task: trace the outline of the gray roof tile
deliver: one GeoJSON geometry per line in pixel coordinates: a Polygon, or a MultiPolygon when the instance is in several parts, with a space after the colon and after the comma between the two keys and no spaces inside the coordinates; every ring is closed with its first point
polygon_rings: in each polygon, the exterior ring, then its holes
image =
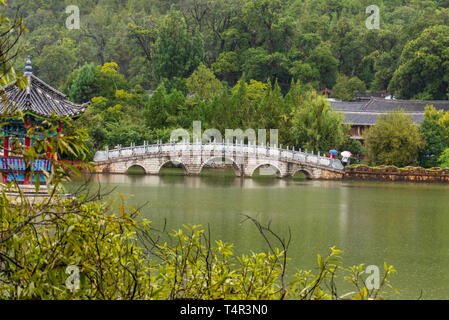
{"type": "Polygon", "coordinates": [[[80,105],[68,101],[66,95],[54,88],[32,74],[28,75],[28,88],[25,90],[21,90],[16,83],[11,84],[3,89],[3,97],[0,97],[0,112],[10,114],[19,111],[26,112],[30,112],[39,116],[50,117],[54,114],[61,117],[67,116],[70,117],[82,114],[85,110],[88,104],[88,103],[80,105]]]}
{"type": "Polygon", "coordinates": [[[374,125],[379,116],[386,113],[396,110],[402,110],[413,118],[414,122],[420,124],[423,120],[425,108],[428,105],[433,105],[438,110],[449,111],[449,101],[447,100],[424,101],[410,100],[390,100],[378,98],[372,98],[368,101],[342,102],[331,101],[330,103],[332,108],[336,111],[341,111],[345,116],[343,123],[350,123],[356,125],[374,125]]]}

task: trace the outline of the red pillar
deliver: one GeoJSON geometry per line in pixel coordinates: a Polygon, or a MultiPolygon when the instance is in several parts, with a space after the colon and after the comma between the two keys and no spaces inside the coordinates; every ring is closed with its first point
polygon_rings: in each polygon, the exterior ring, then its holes
{"type": "MultiPolygon", "coordinates": [[[[4,151],[4,158],[7,158],[9,155],[9,137],[4,137],[4,147],[3,145],[4,151]]],[[[7,183],[7,174],[5,173],[3,173],[2,177],[4,185],[5,184],[7,183]]]]}
{"type": "Polygon", "coordinates": [[[8,157],[9,155],[9,137],[4,137],[4,157],[8,157]]]}
{"type": "Polygon", "coordinates": [[[50,159],[51,159],[52,155],[51,154],[51,148],[50,146],[51,142],[51,138],[48,138],[47,141],[48,144],[47,149],[47,158],[50,159]]]}
{"type": "MultiPolygon", "coordinates": [[[[30,126],[30,124],[27,119],[25,123],[26,126],[27,134],[27,135],[25,139],[25,148],[28,149],[29,149],[31,144],[31,140],[28,136],[28,130],[30,126]]],[[[30,183],[29,175],[25,173],[24,182],[25,185],[29,185],[30,183]]]]}

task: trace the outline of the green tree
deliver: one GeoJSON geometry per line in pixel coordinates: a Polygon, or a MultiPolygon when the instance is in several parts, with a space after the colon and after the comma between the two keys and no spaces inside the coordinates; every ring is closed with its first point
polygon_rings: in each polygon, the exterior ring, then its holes
{"type": "Polygon", "coordinates": [[[319,95],[314,91],[308,91],[303,96],[299,105],[295,106],[292,114],[291,127],[289,131],[289,135],[288,144],[312,151],[328,152],[331,149],[337,148],[342,145],[349,131],[349,126],[342,125],[343,115],[333,111],[329,103],[324,96],[319,95]]]}
{"type": "Polygon", "coordinates": [[[286,53],[295,45],[295,41],[298,35],[297,30],[297,19],[284,13],[287,9],[288,2],[277,0],[272,1],[266,0],[256,0],[254,1],[247,1],[242,10],[242,22],[243,28],[248,34],[249,42],[252,47],[261,46],[268,50],[270,54],[277,52],[282,53],[286,53]]]}
{"type": "MultiPolygon", "coordinates": [[[[243,129],[252,128],[254,124],[256,114],[257,106],[254,100],[259,98],[250,95],[249,86],[242,78],[232,90],[232,109],[228,111],[234,114],[235,117],[234,128],[241,128],[243,129]]],[[[253,82],[252,88],[255,89],[255,83],[253,82]]],[[[263,96],[263,92],[257,92],[262,96],[263,96]]],[[[260,96],[259,99],[263,99],[260,96]]]]}
{"type": "Polygon", "coordinates": [[[320,75],[319,85],[321,89],[328,88],[332,88],[335,84],[337,78],[339,61],[334,57],[331,50],[328,46],[324,45],[319,45],[312,51],[310,57],[305,61],[311,65],[312,69],[316,69],[320,75]]]}
{"type": "Polygon", "coordinates": [[[187,89],[198,99],[205,101],[206,103],[210,103],[216,96],[220,95],[223,90],[223,87],[219,80],[217,80],[215,76],[211,70],[201,63],[198,67],[187,80],[187,89]]]}
{"type": "Polygon", "coordinates": [[[305,84],[310,84],[314,89],[319,90],[320,88],[320,74],[317,68],[310,64],[299,60],[293,62],[291,67],[290,72],[293,78],[294,79],[299,81],[305,84]]]}
{"type": "Polygon", "coordinates": [[[251,79],[248,84],[245,82],[243,76],[238,83],[232,88],[232,95],[236,95],[241,88],[241,86],[245,86],[247,88],[245,88],[247,92],[248,98],[254,106],[256,109],[256,107],[260,102],[269,88],[269,84],[251,79]]]}
{"type": "Polygon", "coordinates": [[[69,98],[76,103],[81,103],[88,102],[95,94],[95,64],[86,64],[80,68],[75,79],[74,80],[69,90],[69,98]]]}
{"type": "Polygon", "coordinates": [[[94,86],[95,90],[95,96],[101,96],[110,99],[114,98],[117,90],[128,90],[128,84],[124,75],[119,72],[119,68],[116,62],[109,62],[101,66],[97,66],[95,72],[95,82],[94,86]]]}
{"type": "Polygon", "coordinates": [[[216,61],[212,64],[212,68],[215,73],[224,80],[230,85],[234,85],[237,81],[240,75],[240,63],[238,55],[236,52],[223,52],[219,54],[219,55],[216,61]]]}
{"type": "Polygon", "coordinates": [[[92,8],[81,24],[80,33],[80,38],[82,51],[89,52],[89,60],[103,66],[108,60],[111,61],[116,57],[108,56],[115,51],[119,51],[122,42],[126,41],[126,36],[120,36],[124,29],[123,25],[120,21],[121,16],[117,14],[116,15],[112,5],[106,2],[102,2],[92,7],[92,8]],[[116,38],[121,38],[119,43],[111,44],[116,38]],[[116,50],[109,51],[111,46],[116,50]]]}
{"type": "MultiPolygon", "coordinates": [[[[365,22],[357,22],[346,16],[335,20],[331,25],[331,44],[332,50],[339,62],[339,71],[344,74],[352,76],[356,74],[362,61],[365,51],[369,44],[365,40],[363,36],[363,32],[366,32],[364,26],[365,22]]],[[[366,9],[363,9],[359,12],[362,12],[366,9]]]]}
{"type": "Polygon", "coordinates": [[[270,82],[268,83],[268,87],[257,109],[256,117],[258,126],[267,130],[272,129],[277,129],[281,132],[283,131],[284,127],[283,117],[284,105],[281,89],[276,80],[275,85],[271,86],[270,82]]]}
{"type": "Polygon", "coordinates": [[[449,90],[449,65],[447,62],[449,59],[449,52],[446,47],[449,47],[449,26],[445,26],[441,25],[428,28],[422,32],[420,36],[416,39],[411,41],[406,45],[399,61],[399,66],[396,70],[389,86],[389,91],[395,91],[398,97],[405,99],[436,100],[448,99],[449,90]]]}
{"type": "Polygon", "coordinates": [[[437,111],[433,106],[426,106],[425,111],[423,122],[421,123],[420,130],[422,136],[426,143],[425,149],[420,150],[419,155],[418,161],[421,166],[426,168],[435,167],[439,165],[439,158],[442,153],[448,146],[446,141],[445,141],[442,129],[438,122],[441,117],[442,113],[441,111],[437,111]]]}
{"type": "Polygon", "coordinates": [[[290,63],[285,54],[278,52],[270,54],[264,47],[259,47],[257,48],[251,48],[245,51],[242,55],[243,62],[242,63],[242,69],[247,81],[253,79],[259,81],[265,81],[268,79],[277,79],[281,88],[285,90],[288,86],[290,82],[290,75],[289,71],[290,67],[290,63]]]}
{"type": "Polygon", "coordinates": [[[159,30],[158,38],[155,44],[154,59],[153,70],[157,81],[167,78],[169,88],[175,87],[179,89],[180,84],[180,80],[186,77],[192,73],[204,59],[204,54],[203,41],[200,35],[191,36],[188,32],[187,27],[181,12],[177,11],[172,8],[164,20],[159,30]]]}
{"type": "Polygon", "coordinates": [[[159,128],[163,128],[166,124],[168,113],[168,107],[166,101],[167,92],[165,86],[162,82],[152,95],[146,107],[145,114],[145,118],[147,126],[152,129],[159,128]]]}
{"type": "Polygon", "coordinates": [[[439,165],[442,168],[449,168],[449,148],[448,148],[443,151],[438,159],[439,165]]]}
{"type": "Polygon", "coordinates": [[[351,101],[355,99],[355,93],[358,92],[362,93],[366,91],[366,87],[363,81],[356,77],[350,78],[342,74],[340,74],[337,79],[336,85],[332,88],[332,97],[339,99],[343,101],[351,101]]]}
{"type": "Polygon", "coordinates": [[[449,145],[449,112],[438,111],[437,116],[438,114],[437,120],[442,132],[443,138],[445,142],[445,143],[449,145]]]}
{"type": "Polygon", "coordinates": [[[424,147],[425,143],[421,135],[418,124],[414,123],[412,118],[400,111],[394,111],[380,116],[376,122],[365,134],[365,140],[366,148],[370,163],[376,165],[394,165],[400,167],[415,163],[418,156],[418,151],[424,147]]]}
{"type": "Polygon", "coordinates": [[[144,57],[140,56],[136,56],[130,61],[127,76],[129,80],[130,86],[139,85],[146,89],[150,88],[153,81],[152,69],[151,65],[144,57]]]}
{"type": "Polygon", "coordinates": [[[77,65],[78,62],[77,57],[76,48],[73,42],[69,39],[64,39],[58,43],[45,47],[41,55],[32,60],[35,67],[34,71],[41,78],[56,88],[62,89],[67,77],[77,65]]]}
{"type": "Polygon", "coordinates": [[[188,108],[186,104],[186,99],[185,94],[175,89],[167,96],[166,100],[168,111],[167,125],[170,127],[176,127],[189,128],[192,124],[193,119],[188,115],[188,108]]]}
{"type": "Polygon", "coordinates": [[[383,90],[387,90],[389,84],[393,76],[395,69],[395,60],[393,56],[392,56],[390,52],[386,52],[380,53],[377,51],[365,58],[365,61],[369,60],[373,58],[374,59],[373,66],[373,72],[375,72],[374,78],[372,84],[372,89],[381,91],[383,90]]]}
{"type": "Polygon", "coordinates": [[[95,113],[95,109],[90,106],[76,122],[79,126],[83,128],[87,128],[87,132],[89,137],[89,141],[88,144],[90,148],[89,151],[90,152],[88,160],[92,160],[94,155],[96,151],[106,146],[107,131],[104,124],[104,120],[101,114],[95,113]]]}

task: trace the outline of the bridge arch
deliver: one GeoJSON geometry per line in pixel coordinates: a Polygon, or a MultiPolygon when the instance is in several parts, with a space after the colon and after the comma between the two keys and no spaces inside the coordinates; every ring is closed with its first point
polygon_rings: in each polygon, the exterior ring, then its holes
{"type": "Polygon", "coordinates": [[[259,164],[257,164],[253,170],[252,169],[249,176],[252,178],[257,169],[258,169],[263,166],[268,166],[272,167],[277,171],[273,174],[275,174],[277,178],[282,178],[284,174],[281,171],[278,165],[268,161],[269,162],[263,162],[259,164]]]}
{"type": "Polygon", "coordinates": [[[307,180],[312,180],[314,176],[313,175],[313,174],[309,169],[305,168],[299,168],[293,171],[291,176],[292,178],[294,177],[296,173],[300,172],[304,174],[307,180]]]}
{"type": "Polygon", "coordinates": [[[171,163],[176,166],[176,165],[180,165],[183,168],[185,175],[188,175],[189,173],[188,169],[187,169],[185,164],[181,162],[174,160],[166,160],[160,164],[158,168],[157,173],[159,175],[162,168],[168,164],[171,163]]]}
{"type": "Polygon", "coordinates": [[[240,177],[244,174],[243,173],[238,165],[233,158],[227,157],[217,156],[215,156],[208,159],[208,160],[201,164],[200,171],[198,172],[202,173],[201,172],[205,166],[214,160],[219,159],[223,161],[228,161],[232,162],[232,166],[236,177],[240,177]]]}
{"type": "Polygon", "coordinates": [[[141,169],[143,172],[143,174],[147,174],[147,169],[146,171],[145,167],[140,164],[136,163],[132,163],[134,164],[129,165],[124,173],[129,174],[130,169],[134,168],[139,169],[141,169]]]}

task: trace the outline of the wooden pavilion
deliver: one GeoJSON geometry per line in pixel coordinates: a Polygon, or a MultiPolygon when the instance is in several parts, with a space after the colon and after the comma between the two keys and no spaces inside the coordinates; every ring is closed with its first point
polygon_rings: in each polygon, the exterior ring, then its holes
{"type": "Polygon", "coordinates": [[[20,152],[21,148],[29,148],[36,140],[42,138],[37,130],[31,135],[29,128],[35,126],[45,127],[44,123],[51,123],[56,129],[46,136],[50,139],[63,130],[63,125],[59,119],[66,117],[75,118],[80,116],[85,110],[88,104],[79,105],[68,101],[66,95],[47,84],[32,73],[31,59],[27,58],[24,75],[27,79],[27,85],[25,89],[21,89],[16,82],[2,88],[0,98],[0,110],[4,117],[1,121],[0,134],[3,141],[3,151],[0,157],[0,172],[3,184],[14,181],[19,184],[28,185],[36,180],[37,174],[43,184],[45,179],[43,172],[51,170],[51,152],[48,148],[46,158],[36,160],[31,164],[26,162],[20,152]],[[24,121],[18,114],[19,112],[23,115],[24,121]]]}

